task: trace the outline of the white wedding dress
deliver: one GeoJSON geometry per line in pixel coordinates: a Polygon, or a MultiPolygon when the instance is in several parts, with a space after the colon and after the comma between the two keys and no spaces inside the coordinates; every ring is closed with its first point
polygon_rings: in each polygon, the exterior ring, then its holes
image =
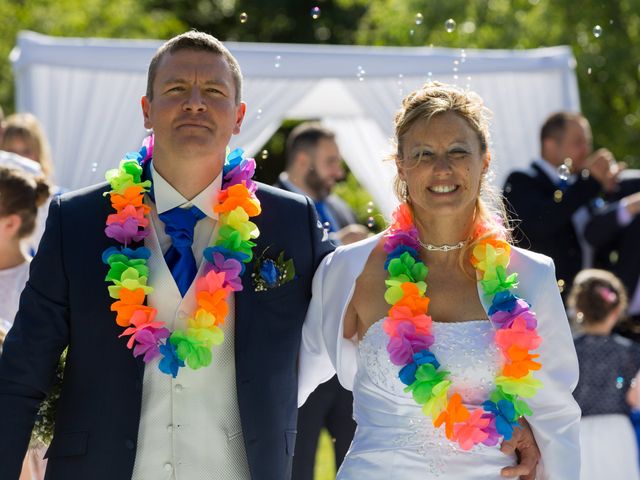
{"type": "MultiPolygon", "coordinates": [[[[390,362],[386,346],[389,338],[383,329],[381,320],[372,325],[358,345],[358,368],[354,382],[354,416],[358,426],[353,442],[338,474],[338,480],[389,480],[399,478],[422,480],[432,479],[445,480],[499,480],[501,468],[515,464],[515,459],[500,452],[499,447],[479,445],[466,452],[445,437],[444,428],[434,428],[430,417],[425,417],[411,395],[403,391],[405,386],[398,377],[399,367],[390,362]]],[[[434,323],[433,330],[437,341],[431,348],[441,363],[441,368],[450,372],[451,391],[460,393],[467,408],[479,407],[494,387],[494,379],[498,369],[499,354],[493,341],[494,330],[488,320],[454,323],[434,323]]]]}
{"type": "MultiPolygon", "coordinates": [[[[326,257],[316,271],[313,282],[313,294],[303,329],[299,362],[298,405],[302,404],[317,386],[337,373],[340,383],[354,393],[354,416],[358,425],[351,448],[338,474],[338,480],[499,480],[502,467],[516,464],[515,459],[504,455],[497,446],[478,445],[468,451],[463,451],[447,440],[442,429],[434,429],[430,418],[425,417],[397,376],[399,367],[390,363],[386,347],[388,339],[380,321],[371,326],[362,340],[343,338],[343,320],[358,278],[374,246],[382,240],[380,234],[366,240],[342,247],[326,257]]],[[[538,320],[538,334],[544,339],[538,351],[543,368],[534,374],[544,385],[534,397],[526,400],[535,414],[527,418],[543,457],[537,467],[537,480],[576,480],[580,478],[579,422],[580,410],[571,393],[578,381],[578,362],[563,304],[558,291],[552,261],[546,257],[513,247],[508,273],[519,272],[518,294],[530,302],[538,320]]],[[[435,344],[430,349],[436,354],[444,369],[450,371],[453,391],[458,391],[469,407],[480,406],[493,388],[499,357],[493,341],[494,329],[488,320],[458,323],[434,323],[435,344]]],[[[491,304],[478,286],[478,297],[487,313],[491,304]]]]}

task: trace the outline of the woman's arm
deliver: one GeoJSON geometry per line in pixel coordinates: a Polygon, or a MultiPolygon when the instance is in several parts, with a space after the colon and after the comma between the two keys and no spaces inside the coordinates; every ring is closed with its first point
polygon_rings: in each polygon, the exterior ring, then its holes
{"type": "Polygon", "coordinates": [[[525,277],[526,272],[521,272],[521,282],[536,281],[540,286],[532,301],[532,308],[536,313],[538,321],[538,333],[544,340],[538,351],[543,368],[534,375],[542,382],[543,386],[528,402],[534,414],[528,419],[541,452],[542,457],[537,478],[545,480],[574,480],[579,478],[580,466],[579,426],[581,411],[572,394],[577,384],[579,371],[577,357],[565,311],[555,279],[555,270],[550,258],[548,265],[530,278],[525,277]]]}
{"type": "Polygon", "coordinates": [[[299,359],[298,396],[298,407],[302,405],[319,384],[329,380],[335,373],[335,359],[330,358],[325,340],[324,331],[324,292],[325,274],[333,254],[328,254],[320,264],[314,276],[312,287],[312,296],[303,327],[299,359]]]}

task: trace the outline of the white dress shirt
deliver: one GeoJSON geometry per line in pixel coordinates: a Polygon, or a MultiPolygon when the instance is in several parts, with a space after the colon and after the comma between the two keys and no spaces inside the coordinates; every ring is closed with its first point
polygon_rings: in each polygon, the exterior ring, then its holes
{"type": "MultiPolygon", "coordinates": [[[[232,295],[229,301],[229,311],[223,328],[225,339],[222,345],[212,347],[213,360],[210,366],[195,370],[186,367],[181,368],[175,380],[158,369],[159,358],[146,365],[144,373],[141,414],[136,457],[132,480],[250,480],[250,475],[246,456],[238,406],[235,379],[234,341],[235,307],[232,295]]],[[[195,280],[183,299],[162,255],[171,246],[171,239],[164,231],[164,225],[157,215],[178,206],[188,208],[195,205],[207,215],[196,224],[192,248],[198,269],[197,279],[203,274],[203,249],[210,245],[216,234],[217,214],[212,211],[222,182],[222,174],[190,202],[186,199],[155,171],[152,164],[151,169],[156,203],[147,202],[151,207],[151,233],[145,240],[145,246],[151,250],[149,283],[155,290],[147,296],[149,304],[158,310],[157,320],[164,321],[171,330],[186,327],[188,316],[196,309],[195,280]]]]}

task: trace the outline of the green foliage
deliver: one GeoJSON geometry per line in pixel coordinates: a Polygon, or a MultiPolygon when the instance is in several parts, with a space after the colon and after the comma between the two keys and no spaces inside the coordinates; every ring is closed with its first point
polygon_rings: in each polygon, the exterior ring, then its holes
{"type": "MultiPolygon", "coordinates": [[[[619,0],[612,2],[589,0],[578,3],[570,0],[451,0],[444,2],[437,0],[379,0],[371,3],[359,22],[356,39],[360,44],[452,47],[457,48],[484,48],[523,49],[565,44],[571,46],[577,61],[576,68],[580,90],[582,110],[592,124],[595,145],[609,148],[617,158],[635,167],[640,167],[640,154],[636,147],[640,139],[640,102],[638,83],[640,75],[640,0],[619,0]],[[450,18],[457,23],[453,32],[446,32],[445,21],[450,18]],[[596,25],[602,27],[602,34],[597,38],[593,32],[596,25]],[[424,21],[418,26],[415,21],[417,13],[421,13],[424,21]]],[[[363,4],[362,0],[341,0],[347,6],[363,4]]]]}
{"type": "Polygon", "coordinates": [[[374,232],[380,231],[386,227],[386,222],[383,216],[375,206],[369,193],[361,187],[351,172],[348,172],[344,181],[337,184],[334,188],[334,193],[343,199],[353,210],[359,223],[366,225],[374,232]]]}
{"type": "Polygon", "coordinates": [[[2,34],[0,41],[0,104],[7,114],[13,111],[14,82],[9,61],[9,53],[16,43],[17,35],[20,30],[31,30],[47,35],[75,37],[138,38],[167,38],[183,31],[187,28],[186,24],[169,10],[155,9],[149,10],[138,0],[9,0],[8,2],[0,1],[0,30],[2,34]]]}
{"type": "MultiPolygon", "coordinates": [[[[578,4],[571,0],[353,0],[320,0],[308,3],[291,0],[107,0],[10,0],[0,3],[0,103],[8,114],[13,110],[13,82],[8,56],[19,30],[28,29],[51,35],[88,37],[145,38],[166,38],[192,27],[207,31],[224,40],[267,42],[360,44],[406,46],[436,46],[458,48],[488,48],[519,49],[566,44],[571,46],[576,57],[582,109],[592,123],[595,145],[610,148],[617,158],[640,168],[640,154],[636,147],[640,141],[640,0],[617,0],[613,2],[586,0],[578,4]],[[444,25],[449,17],[457,22],[455,30],[447,32],[444,25]],[[313,19],[309,10],[316,5],[321,8],[320,18],[313,19]],[[602,35],[596,39],[592,28],[601,25],[602,35]],[[242,24],[239,16],[245,11],[248,20],[242,24]],[[423,16],[421,24],[415,24],[418,12],[423,16]]],[[[267,158],[257,155],[259,176],[269,184],[284,167],[284,141],[290,128],[286,125],[266,146],[267,158]]],[[[337,192],[357,209],[361,221],[367,222],[366,194],[360,194],[351,176],[337,192]]]]}
{"type": "Polygon", "coordinates": [[[334,444],[327,430],[323,429],[320,435],[316,457],[314,475],[315,480],[334,480],[336,476],[336,471],[334,451],[334,444]]]}
{"type": "Polygon", "coordinates": [[[317,5],[320,9],[320,16],[312,19],[311,10],[317,3],[294,0],[244,1],[230,0],[147,0],[147,4],[154,8],[165,9],[174,13],[191,27],[208,32],[223,40],[289,43],[334,43],[349,44],[354,42],[354,28],[365,9],[364,5],[360,3],[335,2],[330,0],[318,1],[317,5]],[[248,16],[245,22],[240,22],[240,16],[243,12],[248,16]]]}

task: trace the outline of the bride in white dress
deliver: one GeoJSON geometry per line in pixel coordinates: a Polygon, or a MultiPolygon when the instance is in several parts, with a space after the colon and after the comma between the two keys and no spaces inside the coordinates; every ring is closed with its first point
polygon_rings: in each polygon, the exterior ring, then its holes
{"type": "Polygon", "coordinates": [[[571,394],[578,377],[578,364],[565,313],[555,280],[553,263],[549,258],[510,246],[505,240],[508,234],[481,195],[490,161],[486,111],[478,95],[433,82],[408,96],[396,117],[396,190],[403,203],[394,215],[393,225],[381,234],[337,250],[323,261],[314,278],[313,297],[303,330],[300,361],[299,396],[300,405],[314,388],[337,372],[341,384],[354,393],[354,417],[358,425],[353,443],[337,475],[340,480],[438,479],[445,480],[497,480],[507,475],[530,479],[576,480],[579,476],[579,409],[571,394]],[[500,451],[500,443],[510,438],[521,416],[525,414],[542,455],[536,472],[514,468],[516,456],[500,451]]]}

